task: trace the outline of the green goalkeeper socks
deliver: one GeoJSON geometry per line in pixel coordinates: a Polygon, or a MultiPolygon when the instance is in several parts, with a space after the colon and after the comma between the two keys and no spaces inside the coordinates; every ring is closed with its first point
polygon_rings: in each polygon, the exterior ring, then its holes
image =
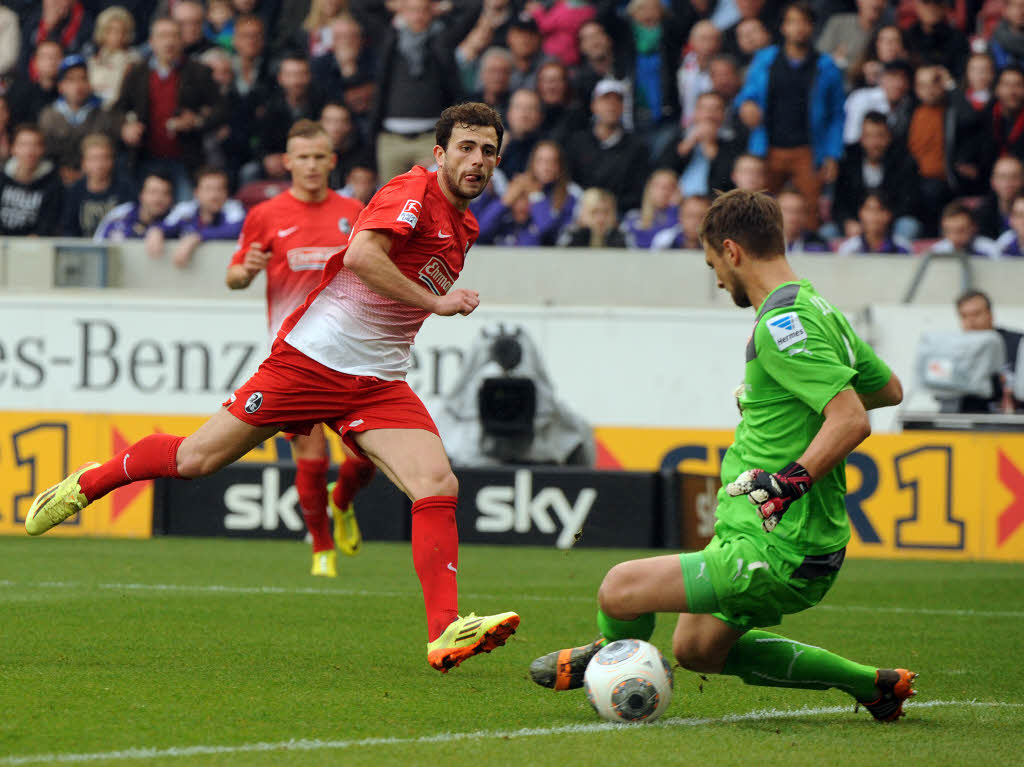
{"type": "Polygon", "coordinates": [[[599,609],[597,616],[597,624],[602,635],[610,642],[622,639],[631,638],[643,640],[648,640],[652,634],[655,626],[655,613],[644,614],[632,620],[621,620],[610,617],[599,609]]]}
{"type": "Polygon", "coordinates": [[[850,694],[859,701],[872,701],[875,697],[876,669],[853,662],[821,648],[801,643],[762,630],[750,630],[736,643],[728,655],[722,674],[740,677],[747,684],[752,685],[824,690],[834,687],[850,694]]]}

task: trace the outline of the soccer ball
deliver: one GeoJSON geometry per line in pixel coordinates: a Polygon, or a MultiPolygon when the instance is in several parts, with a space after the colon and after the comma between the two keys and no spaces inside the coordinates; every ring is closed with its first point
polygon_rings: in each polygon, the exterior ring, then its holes
{"type": "Polygon", "coordinates": [[[600,649],[587,666],[584,676],[584,687],[589,701],[599,716],[609,721],[623,723],[652,722],[664,713],[671,701],[673,685],[673,671],[658,649],[650,643],[634,639],[614,641],[600,649]]]}

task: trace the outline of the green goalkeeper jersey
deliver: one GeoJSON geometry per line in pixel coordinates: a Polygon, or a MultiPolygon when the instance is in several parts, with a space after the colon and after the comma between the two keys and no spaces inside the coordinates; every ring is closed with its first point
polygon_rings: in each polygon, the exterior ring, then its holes
{"type": "MultiPolygon", "coordinates": [[[[760,517],[746,496],[730,497],[723,488],[746,469],[759,468],[775,473],[800,457],[824,423],[823,409],[842,389],[851,388],[860,393],[876,392],[888,382],[892,372],[857,335],[843,314],[824,300],[807,280],[780,284],[762,303],[747,347],[744,382],[737,394],[742,414],[734,439],[723,460],[721,476],[723,485],[718,497],[716,532],[722,538],[738,533],[763,536],[760,517]]],[[[809,556],[830,553],[846,545],[850,535],[845,506],[845,459],[826,475],[817,479],[807,493],[791,505],[771,535],[775,544],[809,556]]]]}

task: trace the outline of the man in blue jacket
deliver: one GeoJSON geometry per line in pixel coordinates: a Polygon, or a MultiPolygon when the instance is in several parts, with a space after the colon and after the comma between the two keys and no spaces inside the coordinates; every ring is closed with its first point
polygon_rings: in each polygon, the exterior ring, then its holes
{"type": "Polygon", "coordinates": [[[745,83],[735,100],[741,119],[750,130],[749,153],[766,157],[768,191],[775,195],[789,179],[805,200],[812,228],[817,226],[818,198],[822,185],[835,181],[841,152],[845,97],[841,72],[828,55],[815,53],[812,47],[815,19],[814,11],[804,2],[793,2],[786,6],[782,17],[781,32],[784,43],[764,48],[755,55],[748,70],[745,83]]]}

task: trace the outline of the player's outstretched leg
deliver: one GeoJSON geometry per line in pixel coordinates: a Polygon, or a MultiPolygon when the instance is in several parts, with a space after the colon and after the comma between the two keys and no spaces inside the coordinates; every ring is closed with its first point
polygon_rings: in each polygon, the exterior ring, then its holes
{"type": "Polygon", "coordinates": [[[59,483],[49,488],[35,498],[25,520],[26,531],[33,536],[42,534],[85,508],[92,500],[82,492],[80,480],[84,473],[97,468],[101,465],[92,461],[80,467],[59,483]]]}
{"type": "Polygon", "coordinates": [[[55,486],[40,494],[34,501],[24,524],[30,535],[40,535],[117,488],[131,483],[160,477],[189,478],[207,475],[234,461],[275,433],[277,428],[250,426],[224,410],[220,410],[189,437],[160,434],[152,434],[131,445],[103,464],[90,463],[81,467],[55,486]]]}
{"type": "MultiPolygon", "coordinates": [[[[917,693],[913,686],[918,673],[902,669],[878,669],[853,662],[822,648],[802,643],[755,628],[744,634],[730,650],[720,673],[739,677],[746,683],[751,685],[825,690],[834,687],[848,693],[869,711],[876,720],[886,722],[895,721],[904,715],[903,702],[917,693]]],[[[692,667],[687,658],[679,658],[681,665],[692,667]]]]}
{"type": "Polygon", "coordinates": [[[133,444],[103,464],[91,462],[82,466],[59,483],[37,496],[30,508],[24,524],[29,535],[39,535],[59,524],[116,488],[132,482],[164,476],[178,477],[176,453],[184,438],[165,434],[152,434],[133,444]]]}

